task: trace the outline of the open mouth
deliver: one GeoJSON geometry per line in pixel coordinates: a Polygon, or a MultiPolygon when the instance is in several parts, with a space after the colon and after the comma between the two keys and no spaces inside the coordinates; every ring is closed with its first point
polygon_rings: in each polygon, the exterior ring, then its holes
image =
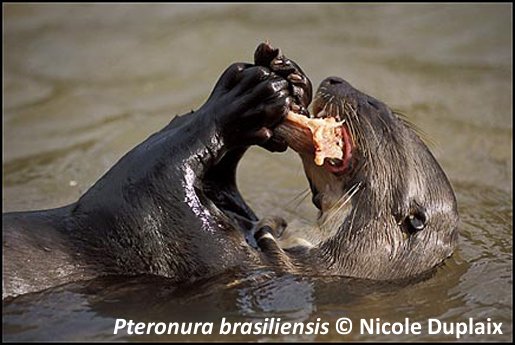
{"type": "Polygon", "coordinates": [[[290,111],[283,124],[276,129],[276,133],[283,137],[294,150],[301,154],[307,154],[312,155],[315,165],[322,166],[331,173],[337,175],[341,175],[347,173],[351,167],[352,154],[354,143],[345,119],[341,118],[339,110],[335,104],[325,101],[326,94],[319,92],[313,104],[313,115],[309,116],[290,111]]]}

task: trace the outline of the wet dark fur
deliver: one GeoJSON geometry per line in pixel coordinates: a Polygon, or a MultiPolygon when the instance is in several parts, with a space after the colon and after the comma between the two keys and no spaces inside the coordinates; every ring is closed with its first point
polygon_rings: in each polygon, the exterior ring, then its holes
{"type": "Polygon", "coordinates": [[[258,219],[243,200],[237,188],[235,175],[238,162],[250,145],[261,145],[271,151],[284,151],[287,147],[285,143],[271,139],[272,129],[286,115],[293,99],[299,102],[303,96],[308,104],[311,100],[311,86],[304,88],[306,77],[296,78],[294,83],[287,79],[292,72],[303,77],[302,71],[291,61],[284,59],[270,67],[273,58],[278,57],[279,51],[267,45],[261,45],[258,63],[269,67],[246,64],[233,64],[222,75],[206,103],[198,110],[176,118],[167,126],[130,151],[122,158],[75,203],[59,209],[3,214],[3,297],[39,290],[71,281],[109,274],[154,274],[169,277],[171,282],[184,282],[222,272],[235,267],[249,268],[266,264],[262,252],[258,251],[252,232],[259,226],[258,219]]]}

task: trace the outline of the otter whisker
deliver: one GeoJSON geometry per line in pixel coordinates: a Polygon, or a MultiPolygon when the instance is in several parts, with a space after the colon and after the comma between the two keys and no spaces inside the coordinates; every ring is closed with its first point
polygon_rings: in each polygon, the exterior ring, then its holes
{"type": "Polygon", "coordinates": [[[336,116],[338,121],[342,121],[343,117],[340,115],[342,115],[341,112],[341,101],[339,100],[337,100],[339,104],[339,106],[336,106],[336,116]]]}
{"type": "Polygon", "coordinates": [[[286,207],[292,206],[291,205],[295,202],[296,202],[295,206],[293,208],[294,210],[298,208],[303,201],[310,195],[310,189],[308,188],[306,188],[295,196],[288,202],[287,201],[286,207]]]}
{"type": "Polygon", "coordinates": [[[347,117],[351,123],[352,128],[350,132],[353,132],[354,137],[358,143],[361,139],[362,135],[362,133],[357,131],[356,126],[359,130],[360,126],[360,120],[356,112],[352,106],[349,102],[345,102],[345,112],[347,117]],[[355,118],[356,122],[357,126],[356,125],[355,127],[353,123],[355,118]]]}
{"type": "Polygon", "coordinates": [[[363,134],[361,131],[362,129],[360,118],[357,113],[356,109],[353,108],[351,104],[347,103],[350,111],[350,117],[352,116],[356,121],[356,126],[360,132],[356,134],[358,134],[360,138],[365,136],[363,134]]]}
{"type": "Polygon", "coordinates": [[[336,205],[331,208],[330,212],[326,213],[330,215],[323,220],[321,227],[332,230],[337,230],[333,225],[341,222],[340,218],[342,213],[343,208],[347,205],[352,198],[359,190],[363,182],[360,181],[349,188],[343,196],[339,200],[336,205]]]}
{"type": "MultiPolygon", "coordinates": [[[[354,221],[356,213],[359,207],[354,207],[353,214],[353,216],[352,216],[349,228],[349,233],[352,233],[352,228],[354,224],[354,221]]],[[[362,194],[359,194],[357,204],[359,205],[360,203],[362,194]]]]}
{"type": "Polygon", "coordinates": [[[337,210],[339,211],[344,206],[348,203],[357,192],[361,186],[362,182],[360,181],[352,186],[342,197],[341,200],[343,200],[337,210]]]}
{"type": "Polygon", "coordinates": [[[374,128],[372,124],[368,118],[364,117],[364,119],[367,123],[371,130],[370,131],[372,134],[377,145],[377,147],[380,147],[381,145],[381,140],[379,140],[379,139],[374,128]]]}
{"type": "Polygon", "coordinates": [[[328,93],[324,93],[320,96],[324,99],[323,100],[327,102],[327,100],[332,96],[328,93]]]}
{"type": "MultiPolygon", "coordinates": [[[[337,109],[336,105],[333,103],[331,103],[330,106],[330,112],[331,110],[330,114],[333,115],[337,114],[336,113],[336,110],[334,109],[337,109]]],[[[334,95],[333,98],[332,97],[331,102],[334,98],[334,95]]]]}
{"type": "Polygon", "coordinates": [[[383,124],[382,128],[385,132],[392,133],[392,129],[391,126],[388,125],[382,116],[378,116],[375,118],[378,118],[381,122],[383,124]]]}
{"type": "Polygon", "coordinates": [[[351,118],[349,114],[346,110],[346,108],[348,104],[345,100],[340,101],[343,102],[343,107],[342,105],[344,115],[346,119],[353,139],[356,140],[358,139],[356,130],[353,124],[354,121],[351,118]]]}

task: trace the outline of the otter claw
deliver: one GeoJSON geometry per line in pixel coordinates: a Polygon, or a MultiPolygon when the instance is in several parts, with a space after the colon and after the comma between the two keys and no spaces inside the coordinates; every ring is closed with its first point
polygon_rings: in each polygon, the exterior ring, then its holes
{"type": "Polygon", "coordinates": [[[281,75],[286,78],[288,76],[284,74],[291,74],[291,72],[295,71],[295,68],[293,64],[289,59],[284,57],[285,56],[280,55],[271,61],[270,68],[275,72],[281,75]]]}
{"type": "Polygon", "coordinates": [[[259,45],[254,56],[256,65],[258,65],[270,68],[272,72],[285,79],[290,82],[289,89],[294,104],[290,105],[290,108],[293,112],[311,117],[306,107],[311,103],[312,97],[312,90],[311,83],[309,79],[298,65],[293,61],[284,56],[279,48],[274,48],[267,42],[259,45]]]}
{"type": "Polygon", "coordinates": [[[299,83],[304,81],[304,78],[298,74],[294,73],[291,73],[288,77],[289,80],[293,82],[297,82],[299,83]]]}

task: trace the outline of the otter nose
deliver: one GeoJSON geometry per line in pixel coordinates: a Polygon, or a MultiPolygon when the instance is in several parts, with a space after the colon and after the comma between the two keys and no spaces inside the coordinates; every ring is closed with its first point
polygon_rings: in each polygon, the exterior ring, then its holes
{"type": "Polygon", "coordinates": [[[336,77],[330,77],[326,79],[326,82],[331,85],[341,84],[345,82],[344,81],[342,78],[336,77]]]}

